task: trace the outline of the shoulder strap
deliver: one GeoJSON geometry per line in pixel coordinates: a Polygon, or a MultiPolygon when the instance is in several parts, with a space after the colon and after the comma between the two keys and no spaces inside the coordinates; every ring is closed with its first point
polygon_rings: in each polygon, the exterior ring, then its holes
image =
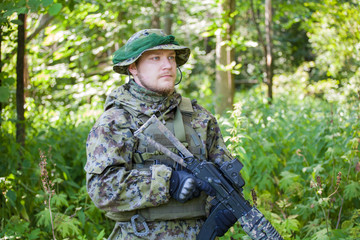
{"type": "Polygon", "coordinates": [[[192,114],[194,112],[191,100],[189,99],[191,98],[182,97],[182,100],[179,106],[180,106],[180,109],[182,112],[192,114]]]}
{"type": "Polygon", "coordinates": [[[182,97],[182,100],[178,107],[177,107],[174,120],[174,131],[176,138],[182,142],[186,142],[186,137],[185,130],[182,113],[187,114],[185,115],[190,115],[193,113],[193,109],[192,104],[190,98],[182,97]]]}
{"type": "Polygon", "coordinates": [[[182,116],[181,111],[179,107],[177,107],[174,120],[174,133],[177,139],[181,142],[186,142],[185,130],[182,116]]]}

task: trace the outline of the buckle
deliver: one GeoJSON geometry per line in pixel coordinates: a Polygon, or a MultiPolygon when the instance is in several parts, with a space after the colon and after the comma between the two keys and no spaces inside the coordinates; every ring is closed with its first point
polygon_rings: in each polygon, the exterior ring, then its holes
{"type": "Polygon", "coordinates": [[[144,217],[142,215],[138,214],[135,215],[131,217],[131,222],[134,232],[135,235],[140,237],[144,237],[148,235],[149,233],[149,228],[146,222],[144,217]],[[136,222],[137,222],[143,225],[144,229],[142,232],[137,231],[136,222]]]}

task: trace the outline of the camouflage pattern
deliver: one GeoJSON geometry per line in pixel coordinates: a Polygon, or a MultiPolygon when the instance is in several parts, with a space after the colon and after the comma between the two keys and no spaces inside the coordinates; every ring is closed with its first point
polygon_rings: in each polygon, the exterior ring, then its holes
{"type": "MultiPolygon", "coordinates": [[[[154,46],[156,47],[149,48],[141,53],[137,56],[136,57],[128,58],[127,60],[117,63],[113,66],[113,70],[118,73],[123,74],[128,74],[128,67],[130,64],[135,62],[144,52],[152,50],[164,49],[165,50],[175,50],[176,54],[176,60],[177,66],[181,66],[186,63],[190,55],[191,50],[187,47],[173,44],[163,44],[165,45],[154,46]]],[[[159,29],[146,29],[138,32],[133,35],[129,39],[125,45],[129,44],[133,41],[142,38],[144,38],[150,34],[155,33],[161,36],[166,36],[165,32],[163,30],[159,29]]]]}
{"type": "MultiPolygon", "coordinates": [[[[148,224],[150,232],[146,237],[140,237],[135,235],[131,223],[125,222],[120,222],[116,223],[112,233],[108,239],[111,240],[136,240],[140,239],[159,240],[168,240],[166,239],[174,240],[195,239],[203,223],[203,220],[179,220],[175,221],[169,221],[149,222],[148,224]]],[[[142,231],[144,226],[138,225],[137,227],[138,231],[142,231]]]]}
{"type": "Polygon", "coordinates": [[[253,207],[247,214],[242,217],[238,219],[244,231],[253,239],[260,239],[283,240],[283,239],[275,229],[259,210],[255,207],[253,207]]]}
{"type": "MultiPolygon", "coordinates": [[[[137,148],[137,141],[133,134],[144,123],[140,116],[151,117],[154,113],[158,118],[166,121],[170,118],[181,101],[181,95],[175,92],[171,95],[166,97],[138,86],[132,79],[130,82],[114,90],[108,97],[105,104],[105,112],[100,117],[89,133],[87,141],[87,161],[85,168],[87,175],[87,189],[90,197],[97,207],[107,212],[125,212],[158,206],[170,202],[169,183],[172,169],[164,165],[153,165],[147,170],[133,169],[134,162],[133,155],[137,148]]],[[[208,160],[219,163],[233,159],[226,148],[218,125],[214,116],[195,102],[193,106],[194,112],[191,119],[191,125],[199,136],[206,151],[205,155],[208,160]]],[[[157,232],[173,235],[190,234],[186,235],[185,239],[193,239],[200,228],[200,219],[193,225],[183,220],[177,220],[168,222],[148,222],[153,238],[146,237],[146,239],[157,239],[155,236],[157,232]],[[190,228],[185,231],[186,226],[190,228]]],[[[111,239],[130,239],[131,231],[127,223],[117,223],[111,239]]],[[[183,239],[183,237],[175,237],[170,239],[183,239]]]]}

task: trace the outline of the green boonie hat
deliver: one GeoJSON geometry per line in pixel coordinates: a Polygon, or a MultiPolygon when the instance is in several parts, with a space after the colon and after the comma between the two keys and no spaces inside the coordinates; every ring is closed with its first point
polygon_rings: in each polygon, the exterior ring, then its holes
{"type": "Polygon", "coordinates": [[[136,61],[143,53],[147,51],[160,49],[169,50],[174,50],[176,53],[176,62],[178,67],[186,63],[189,57],[190,53],[190,49],[184,46],[180,46],[175,40],[175,37],[171,35],[166,35],[164,31],[160,29],[146,29],[138,32],[131,36],[124,46],[114,52],[113,57],[113,64],[114,62],[113,70],[118,73],[123,74],[128,74],[128,66],[136,61]]]}

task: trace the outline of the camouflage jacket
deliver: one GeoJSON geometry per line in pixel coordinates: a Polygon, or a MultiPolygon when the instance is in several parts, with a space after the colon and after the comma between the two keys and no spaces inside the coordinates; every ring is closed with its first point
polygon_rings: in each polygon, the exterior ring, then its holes
{"type": "MultiPolygon", "coordinates": [[[[154,114],[166,121],[172,114],[181,101],[181,95],[177,93],[164,97],[138,86],[134,81],[130,82],[114,90],[108,97],[105,104],[105,111],[100,117],[89,133],[86,145],[87,149],[87,161],[85,168],[87,175],[87,188],[89,195],[97,207],[108,212],[122,212],[157,206],[168,202],[170,198],[169,189],[169,182],[172,169],[164,165],[154,165],[150,167],[150,171],[144,171],[137,169],[133,169],[133,154],[136,150],[137,140],[132,133],[142,125],[142,119],[134,117],[134,113],[150,117],[154,114]],[[123,107],[132,111],[132,115],[123,107]]],[[[191,120],[191,125],[198,134],[206,150],[207,160],[219,163],[231,159],[231,155],[226,148],[219,127],[215,118],[212,114],[197,104],[193,103],[193,112],[191,120]]]]}

